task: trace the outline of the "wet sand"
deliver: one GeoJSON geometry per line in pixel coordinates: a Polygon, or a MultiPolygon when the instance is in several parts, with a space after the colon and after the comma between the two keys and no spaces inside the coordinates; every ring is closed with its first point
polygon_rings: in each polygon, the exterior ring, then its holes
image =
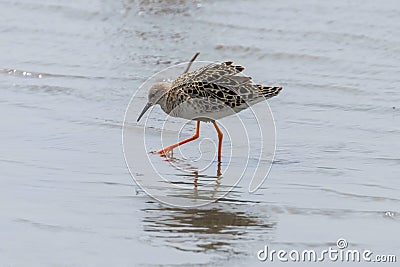
{"type": "MultiPolygon", "coordinates": [[[[0,107],[1,121],[0,192],[2,241],[0,247],[0,266],[146,266],[150,265],[183,266],[253,266],[271,264],[257,260],[257,252],[266,245],[273,249],[326,249],[344,237],[352,249],[369,249],[378,254],[397,254],[400,248],[399,233],[400,147],[398,142],[400,130],[400,94],[398,89],[400,64],[399,7],[397,1],[361,1],[325,3],[318,1],[233,1],[92,1],[0,1],[0,107]],[[144,193],[134,182],[125,163],[121,136],[125,111],[132,96],[147,78],[169,66],[187,61],[195,51],[202,51],[199,60],[212,61],[232,60],[246,67],[246,72],[259,83],[285,86],[283,92],[269,102],[276,123],[276,154],[268,179],[255,194],[247,193],[247,180],[217,202],[198,208],[179,208],[161,204],[144,193]]],[[[159,158],[154,157],[161,171],[176,182],[185,184],[193,194],[180,196],[189,202],[196,198],[195,188],[190,189],[193,175],[184,175],[159,158]]],[[[148,135],[150,143],[157,138],[162,124],[153,119],[148,135]]],[[[133,137],[141,135],[145,127],[141,124],[130,123],[129,128],[133,137]]],[[[215,164],[199,180],[204,183],[214,182],[215,164]]],[[[217,138],[210,125],[204,125],[204,134],[217,138]]],[[[189,123],[182,134],[189,137],[195,124],[189,123]]],[[[188,154],[197,153],[198,145],[184,147],[188,154]]],[[[146,96],[141,90],[136,96],[145,104],[146,96]]],[[[234,167],[243,160],[238,156],[231,163],[234,167]]],[[[233,177],[221,176],[222,183],[233,177]]],[[[167,133],[174,137],[174,128],[167,133]]]]}

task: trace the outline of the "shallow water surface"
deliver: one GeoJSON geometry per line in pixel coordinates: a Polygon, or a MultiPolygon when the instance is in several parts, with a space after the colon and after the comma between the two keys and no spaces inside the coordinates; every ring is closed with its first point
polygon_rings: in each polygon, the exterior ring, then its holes
{"type": "MultiPolygon", "coordinates": [[[[2,241],[0,247],[0,266],[145,266],[149,265],[212,266],[270,265],[257,259],[257,252],[266,245],[271,249],[314,249],[318,251],[336,246],[338,238],[346,238],[350,249],[368,249],[377,254],[396,254],[399,261],[400,148],[398,140],[400,131],[400,94],[398,89],[400,63],[400,6],[397,1],[337,1],[330,3],[313,0],[299,1],[100,1],[0,0],[0,111],[1,117],[0,192],[2,241]],[[185,188],[184,194],[177,190],[164,191],[164,185],[158,177],[134,172],[135,178],[157,182],[153,189],[161,195],[179,196],[180,201],[213,200],[224,194],[218,202],[199,207],[181,208],[162,204],[147,195],[134,182],[125,163],[121,136],[125,111],[133,94],[137,92],[138,110],[146,103],[145,91],[137,89],[150,76],[170,66],[187,61],[197,51],[202,51],[199,60],[212,61],[232,60],[246,67],[245,73],[258,83],[285,86],[280,95],[268,101],[274,117],[276,128],[276,153],[267,181],[254,193],[248,193],[249,179],[244,179],[226,196],[225,187],[234,176],[217,176],[218,164],[212,160],[216,135],[210,124],[202,124],[202,135],[210,139],[181,147],[187,159],[179,157],[174,161],[175,167],[157,155],[146,154],[137,164],[145,164],[149,159],[174,183],[185,188]],[[201,151],[210,164],[205,170],[202,160],[191,163],[201,151]]],[[[140,143],[144,129],[151,149],[157,149],[164,120],[156,119],[161,110],[156,106],[146,127],[133,121],[128,123],[130,137],[140,143]]],[[[241,146],[224,139],[224,151],[230,151],[232,146],[243,152],[231,157],[225,156],[221,168],[240,166],[248,156],[247,145],[241,146]]],[[[192,135],[195,123],[174,119],[166,129],[167,143],[177,137],[178,130],[184,125],[180,138],[192,135]]],[[[251,133],[258,125],[245,110],[246,128],[251,133]]],[[[251,152],[248,166],[257,166],[257,158],[251,152]]],[[[259,166],[266,169],[270,162],[265,158],[259,166]]],[[[220,124],[233,125],[227,117],[220,124]]]]}

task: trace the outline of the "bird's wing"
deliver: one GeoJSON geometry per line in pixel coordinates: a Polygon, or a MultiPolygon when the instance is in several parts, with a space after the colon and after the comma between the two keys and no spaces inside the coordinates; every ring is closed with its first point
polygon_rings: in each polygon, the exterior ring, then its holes
{"type": "MultiPolygon", "coordinates": [[[[240,94],[238,90],[241,87],[251,85],[251,77],[237,76],[237,74],[244,70],[244,66],[236,66],[230,61],[221,63],[213,63],[205,66],[193,71],[181,75],[173,82],[170,90],[168,93],[168,97],[175,100],[175,105],[178,105],[190,99],[207,99],[211,102],[215,101],[233,107],[245,103],[245,101],[240,94]]],[[[170,104],[172,102],[167,100],[170,104]]]]}
{"type": "Polygon", "coordinates": [[[186,84],[179,87],[176,87],[168,93],[167,103],[172,103],[175,107],[181,104],[190,100],[194,100],[203,103],[205,106],[207,101],[210,105],[210,110],[215,110],[217,106],[221,110],[225,105],[231,108],[235,108],[235,107],[245,103],[245,99],[234,90],[227,87],[222,86],[215,83],[201,82],[192,82],[186,84]]]}
{"type": "MultiPolygon", "coordinates": [[[[221,63],[213,63],[200,68],[191,72],[185,73],[179,76],[172,84],[171,88],[177,87],[181,87],[183,85],[195,82],[205,82],[219,84],[225,84],[231,82],[229,78],[243,71],[245,67],[241,66],[235,66],[232,61],[229,61],[221,63]]],[[[235,82],[241,81],[239,82],[244,82],[252,79],[248,77],[246,78],[240,78],[235,82]]],[[[241,77],[240,75],[235,77],[241,77]]]]}
{"type": "Polygon", "coordinates": [[[236,66],[230,61],[227,62],[210,64],[191,72],[183,74],[176,79],[172,84],[171,88],[168,93],[167,102],[171,109],[190,99],[203,99],[207,102],[211,103],[211,107],[220,107],[224,105],[235,110],[247,108],[249,103],[262,97],[269,98],[279,93],[282,87],[265,87],[261,85],[254,84],[251,77],[241,76],[236,75],[244,70],[244,66],[236,66]]]}

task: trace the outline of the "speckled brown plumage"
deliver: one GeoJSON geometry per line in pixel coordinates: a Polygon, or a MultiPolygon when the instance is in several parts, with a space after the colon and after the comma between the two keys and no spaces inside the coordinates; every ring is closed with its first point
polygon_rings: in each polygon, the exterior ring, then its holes
{"type": "Polygon", "coordinates": [[[198,119],[209,121],[223,117],[247,108],[251,105],[277,95],[281,91],[282,87],[268,87],[252,83],[251,77],[237,75],[244,70],[244,67],[235,65],[230,61],[225,62],[209,64],[194,71],[182,74],[177,79],[173,81],[170,88],[166,93],[166,98],[165,105],[161,105],[162,109],[171,116],[189,118],[197,115],[198,119]],[[188,109],[194,109],[191,113],[188,109]],[[189,117],[183,113],[188,113],[189,117]]]}

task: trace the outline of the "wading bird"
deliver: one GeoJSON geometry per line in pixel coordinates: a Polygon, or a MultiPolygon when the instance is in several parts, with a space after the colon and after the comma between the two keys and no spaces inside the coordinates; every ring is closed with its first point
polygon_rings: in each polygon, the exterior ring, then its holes
{"type": "Polygon", "coordinates": [[[176,79],[172,83],[164,82],[157,82],[150,89],[148,93],[148,102],[143,109],[137,120],[137,123],[148,109],[154,105],[160,105],[162,110],[171,116],[183,118],[196,121],[196,129],[195,134],[191,137],[157,151],[155,153],[165,156],[176,147],[199,138],[200,122],[211,122],[214,126],[218,134],[218,162],[221,162],[223,133],[217,125],[216,120],[232,114],[237,113],[257,103],[277,95],[282,89],[282,87],[272,87],[254,84],[251,77],[239,75],[245,67],[236,65],[231,61],[210,64],[193,71],[189,72],[190,66],[200,53],[196,53],[189,63],[185,71],[176,79]]]}

